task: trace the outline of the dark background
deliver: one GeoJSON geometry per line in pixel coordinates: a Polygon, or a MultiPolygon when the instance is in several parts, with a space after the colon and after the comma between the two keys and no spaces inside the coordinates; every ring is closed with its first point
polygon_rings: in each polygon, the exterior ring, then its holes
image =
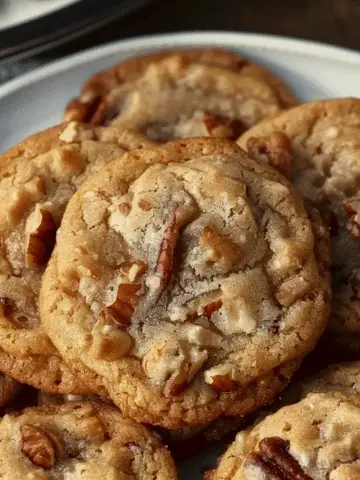
{"type": "Polygon", "coordinates": [[[127,37],[156,33],[175,32],[189,30],[226,30],[265,33],[303,38],[335,44],[360,50],[360,0],[157,0],[136,13],[117,21],[51,52],[56,57],[71,53],[100,44],[127,37]]]}
{"type": "MultiPolygon", "coordinates": [[[[360,0],[143,0],[149,2],[146,6],[131,14],[113,21],[89,33],[55,48],[45,50],[36,54],[30,50],[23,54],[8,57],[4,62],[0,62],[0,84],[27,71],[70,54],[102,44],[126,38],[151,34],[197,30],[216,30],[263,33],[313,40],[360,50],[360,0]]],[[[118,12],[122,11],[120,0],[114,0],[114,6],[118,2],[118,12]]],[[[68,27],[63,23],[55,24],[60,29],[68,27]]],[[[86,10],[86,0],[83,0],[84,8],[86,10]]],[[[41,35],[41,27],[37,33],[41,35]]]]}

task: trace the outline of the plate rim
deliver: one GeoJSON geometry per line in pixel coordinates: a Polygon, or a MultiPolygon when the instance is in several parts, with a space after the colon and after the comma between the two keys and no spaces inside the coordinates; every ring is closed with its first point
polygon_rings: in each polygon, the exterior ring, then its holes
{"type": "MultiPolygon", "coordinates": [[[[211,30],[207,31],[191,31],[140,36],[119,40],[80,51],[35,69],[0,85],[0,100],[22,88],[35,84],[52,76],[97,60],[127,49],[131,57],[131,50],[141,50],[149,52],[159,49],[210,47],[218,47],[236,40],[235,49],[240,46],[249,47],[264,52],[271,52],[278,51],[284,53],[288,52],[314,59],[325,60],[331,60],[338,64],[341,63],[360,67],[360,52],[350,49],[330,44],[284,36],[243,32],[211,30]]],[[[231,50],[231,46],[223,46],[227,48],[231,50]]]]}
{"type": "Polygon", "coordinates": [[[78,1],[62,7],[54,11],[23,23],[10,27],[6,29],[0,30],[0,60],[5,62],[10,61],[15,61],[19,58],[23,57],[27,58],[70,41],[105,25],[113,20],[124,16],[140,8],[151,0],[122,0],[120,4],[114,3],[114,0],[103,0],[103,5],[99,6],[97,0],[92,0],[90,7],[90,11],[84,16],[78,1]],[[63,26],[58,29],[53,27],[59,20],[59,15],[63,22],[63,26]],[[32,35],[33,30],[45,29],[41,35],[32,35]],[[64,21],[71,14],[73,21],[68,24],[64,21]],[[13,41],[21,37],[21,41],[13,41]],[[6,40],[4,44],[4,37],[6,40]]]}
{"type": "Polygon", "coordinates": [[[42,12],[35,17],[36,18],[25,19],[18,21],[17,22],[5,27],[0,27],[0,32],[6,32],[6,30],[20,26],[24,25],[26,23],[30,23],[31,21],[40,19],[57,12],[62,9],[66,8],[76,1],[81,1],[79,0],[72,0],[72,2],[71,3],[63,4],[51,9],[47,12],[42,12]]]}

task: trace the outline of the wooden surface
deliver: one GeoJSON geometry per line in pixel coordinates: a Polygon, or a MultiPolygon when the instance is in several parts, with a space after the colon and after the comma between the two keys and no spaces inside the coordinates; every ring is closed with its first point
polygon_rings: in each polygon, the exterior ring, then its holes
{"type": "Polygon", "coordinates": [[[126,18],[115,22],[67,45],[58,48],[45,56],[55,58],[87,48],[119,39],[148,34],[194,30],[226,30],[275,34],[321,41],[360,50],[360,0],[158,0],[136,13],[126,18]]]}

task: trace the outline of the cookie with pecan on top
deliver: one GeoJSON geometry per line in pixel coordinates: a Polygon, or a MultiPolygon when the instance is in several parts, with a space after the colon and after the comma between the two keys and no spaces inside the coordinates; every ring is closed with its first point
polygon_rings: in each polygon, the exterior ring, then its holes
{"type": "Polygon", "coordinates": [[[71,122],[41,132],[23,141],[0,157],[0,370],[19,381],[53,393],[90,393],[97,388],[97,377],[80,363],[73,362],[72,369],[67,366],[41,326],[38,308],[38,300],[41,278],[55,243],[57,229],[68,201],[81,183],[90,175],[129,150],[152,144],[145,138],[116,127],[93,127],[71,122]]]}
{"type": "Polygon", "coordinates": [[[118,409],[101,403],[91,402],[72,402],[65,405],[47,405],[42,407],[28,408],[19,413],[7,415],[3,418],[0,427],[0,478],[16,480],[31,479],[35,480],[58,479],[86,480],[103,479],[138,479],[177,480],[177,474],[172,458],[166,447],[162,445],[158,437],[143,426],[123,417],[118,409]]]}
{"type": "Polygon", "coordinates": [[[69,102],[64,116],[65,120],[81,120],[97,125],[120,125],[140,132],[152,139],[162,141],[178,138],[202,136],[222,137],[235,140],[242,132],[266,117],[298,103],[295,97],[281,80],[265,68],[245,58],[238,54],[219,49],[203,49],[168,51],[128,59],[106,71],[95,74],[85,84],[79,97],[69,102]]]}
{"type": "Polygon", "coordinates": [[[307,201],[318,208],[328,222],[332,238],[332,274],[334,297],[332,312],[326,333],[320,343],[318,353],[319,360],[332,363],[341,360],[360,360],[360,354],[360,164],[359,160],[360,144],[360,100],[353,98],[315,101],[284,112],[272,120],[262,122],[242,135],[237,142],[258,160],[268,162],[287,175],[307,201]]]}
{"type": "Polygon", "coordinates": [[[216,469],[208,472],[204,477],[208,480],[250,480],[254,479],[299,480],[323,480],[328,478],[335,480],[355,480],[360,478],[359,446],[360,412],[360,396],[333,391],[329,391],[325,393],[311,393],[300,402],[283,408],[274,414],[268,416],[259,423],[246,431],[240,432],[233,443],[221,458],[216,469]]]}
{"type": "MultiPolygon", "coordinates": [[[[221,415],[245,415],[274,398],[291,377],[301,358],[311,350],[324,329],[329,309],[329,284],[314,228],[301,198],[286,179],[272,168],[252,160],[235,144],[226,140],[203,138],[174,141],[156,149],[147,149],[129,154],[107,166],[83,185],[69,202],[57,241],[57,246],[43,278],[41,294],[41,317],[45,330],[65,358],[79,360],[104,378],[111,398],[125,414],[139,421],[174,429],[211,422],[221,415]]],[[[327,244],[326,230],[320,226],[319,233],[327,244]]]]}

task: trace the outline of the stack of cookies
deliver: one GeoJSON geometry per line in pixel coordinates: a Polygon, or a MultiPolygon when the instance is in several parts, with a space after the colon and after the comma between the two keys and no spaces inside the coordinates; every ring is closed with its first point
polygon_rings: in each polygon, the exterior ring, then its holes
{"type": "Polygon", "coordinates": [[[206,479],[282,480],[360,479],[360,451],[357,429],[360,424],[360,274],[358,194],[360,187],[360,100],[342,99],[301,104],[280,80],[264,68],[236,54],[213,49],[161,53],[129,60],[109,70],[95,75],[84,85],[80,96],[67,105],[63,124],[34,135],[2,155],[0,162],[0,356],[0,401],[4,410],[14,409],[18,398],[26,409],[5,415],[0,426],[0,479],[69,479],[176,480],[176,469],[171,453],[178,457],[196,452],[233,430],[241,430],[215,469],[206,472],[206,479]],[[287,406],[275,408],[257,425],[244,430],[262,407],[273,405],[304,361],[314,374],[303,382],[298,372],[296,395],[285,395],[287,406]],[[318,373],[319,366],[347,359],[355,361],[318,373]]]}

